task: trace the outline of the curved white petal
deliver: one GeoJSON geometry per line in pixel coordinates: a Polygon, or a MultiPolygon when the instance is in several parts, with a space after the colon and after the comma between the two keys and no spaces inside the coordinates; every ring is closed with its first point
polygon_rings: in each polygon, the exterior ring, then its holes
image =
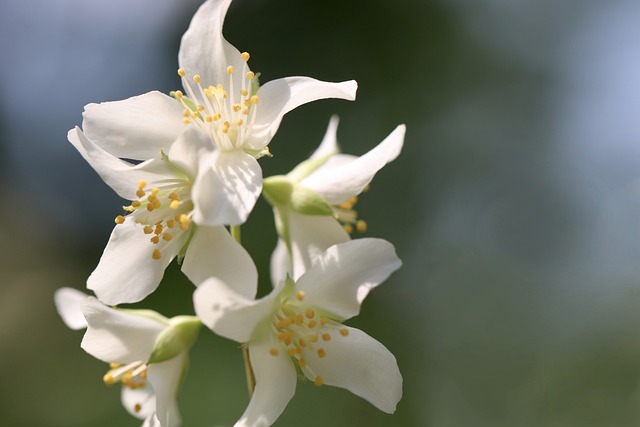
{"type": "Polygon", "coordinates": [[[388,278],[390,274],[399,268],[402,263],[396,255],[394,246],[385,240],[370,238],[363,238],[332,246],[320,256],[314,259],[311,266],[298,280],[296,284],[297,288],[305,292],[305,303],[321,308],[343,319],[347,319],[358,314],[362,303],[369,291],[388,278]]]}
{"type": "Polygon", "coordinates": [[[266,427],[272,425],[282,413],[295,393],[297,378],[293,364],[280,344],[270,332],[266,331],[264,335],[249,344],[249,354],[256,381],[256,386],[249,404],[245,411],[234,427],[266,427]],[[270,348],[280,348],[279,354],[275,356],[270,355],[270,348]]]}
{"type": "Polygon", "coordinates": [[[270,141],[277,130],[284,115],[299,106],[317,100],[331,98],[354,100],[357,88],[357,84],[354,80],[337,83],[326,82],[307,77],[288,77],[267,82],[257,92],[260,101],[257,107],[256,120],[249,134],[245,140],[245,148],[256,150],[262,150],[270,141]]]}
{"type": "Polygon", "coordinates": [[[188,126],[179,136],[171,146],[167,154],[172,164],[180,168],[192,179],[196,176],[203,156],[212,156],[211,141],[207,134],[195,126],[188,126]]]}
{"type": "Polygon", "coordinates": [[[190,242],[182,265],[182,269],[186,276],[197,286],[210,277],[215,277],[225,283],[235,291],[248,298],[254,298],[257,291],[258,274],[254,262],[247,252],[230,234],[223,225],[216,227],[197,227],[195,232],[190,242]]]}
{"type": "Polygon", "coordinates": [[[341,329],[349,332],[345,337],[335,329],[325,328],[318,330],[319,334],[329,333],[332,338],[328,341],[322,341],[316,345],[324,350],[324,357],[320,358],[317,351],[306,351],[304,355],[307,360],[307,366],[301,369],[309,379],[315,380],[316,376],[320,376],[324,384],[342,387],[363,398],[384,412],[393,413],[399,400],[402,396],[402,377],[395,358],[384,345],[358,329],[341,326],[341,329]]]}
{"type": "Polygon", "coordinates": [[[82,303],[89,297],[88,295],[75,289],[65,287],[56,290],[54,294],[54,302],[57,310],[63,321],[70,329],[77,330],[83,329],[87,327],[86,320],[82,312],[81,307],[82,303]]]}
{"type": "Polygon", "coordinates": [[[330,247],[338,243],[348,242],[350,238],[341,225],[332,216],[316,216],[299,214],[289,209],[287,215],[289,231],[289,235],[291,242],[291,258],[293,275],[293,279],[296,280],[311,266],[313,259],[319,256],[330,247]]]}
{"type": "Polygon", "coordinates": [[[141,388],[133,388],[125,386],[122,386],[121,397],[122,404],[129,413],[139,419],[149,419],[150,422],[155,417],[156,401],[154,390],[148,382],[141,388]]]}
{"type": "MultiPolygon", "coordinates": [[[[92,141],[88,139],[84,133],[77,127],[68,132],[68,139],[90,165],[100,176],[120,197],[130,200],[136,199],[135,193],[137,189],[137,183],[141,180],[152,182],[164,179],[168,171],[165,164],[161,160],[155,159],[146,161],[137,165],[133,165],[114,156],[101,148],[92,141]]],[[[156,157],[160,158],[160,153],[158,150],[156,157]]]]}
{"type": "Polygon", "coordinates": [[[181,423],[181,419],[176,398],[181,382],[187,356],[185,352],[164,362],[149,365],[147,369],[147,379],[154,389],[156,396],[156,416],[159,422],[162,427],[178,427],[181,423]]]}
{"type": "Polygon", "coordinates": [[[402,148],[405,132],[405,125],[400,125],[383,141],[374,148],[354,161],[332,167],[322,167],[301,181],[300,184],[314,190],[331,204],[339,204],[353,196],[360,194],[382,167],[397,157],[402,148]]]}
{"type": "Polygon", "coordinates": [[[276,286],[286,279],[287,275],[293,277],[292,266],[291,261],[286,244],[282,239],[278,239],[277,245],[272,254],[270,261],[270,270],[272,286],[276,286]]]}
{"type": "Polygon", "coordinates": [[[239,342],[247,342],[252,336],[256,328],[269,321],[275,309],[275,301],[282,287],[277,288],[270,294],[260,300],[249,299],[235,292],[226,284],[215,278],[210,278],[201,284],[195,291],[193,296],[195,312],[202,322],[217,334],[239,342]]]}
{"type": "Polygon", "coordinates": [[[331,118],[323,139],[318,147],[310,157],[310,159],[314,159],[337,153],[339,150],[337,139],[337,129],[339,122],[339,118],[337,115],[333,115],[331,118]]]}
{"type": "Polygon", "coordinates": [[[189,27],[182,37],[178,58],[180,67],[186,70],[188,77],[198,73],[202,77],[203,86],[222,84],[227,87],[229,78],[227,71],[227,66],[233,66],[236,71],[233,75],[235,87],[239,88],[244,63],[240,56],[240,52],[223,37],[222,32],[224,19],[230,4],[232,0],[207,0],[199,8],[192,19],[189,27]]]}
{"type": "Polygon", "coordinates": [[[154,412],[154,414],[149,415],[145,420],[142,426],[143,427],[161,427],[161,426],[157,418],[154,412]]]}
{"type": "Polygon", "coordinates": [[[256,159],[240,150],[225,152],[217,151],[212,163],[206,163],[210,158],[203,158],[201,162],[198,175],[192,189],[192,198],[194,202],[194,222],[199,225],[213,226],[222,225],[238,225],[244,223],[253,208],[262,188],[262,171],[256,159]]]}
{"type": "Polygon", "coordinates": [[[176,233],[171,241],[160,239],[160,243],[155,245],[150,242],[150,235],[144,234],[142,225],[135,223],[131,218],[127,218],[123,224],[117,225],[114,229],[97,266],[90,276],[87,282],[87,288],[93,290],[98,298],[105,304],[116,305],[123,303],[134,303],[142,300],[156,289],[162,279],[164,271],[186,242],[188,238],[188,232],[176,233]],[[159,249],[162,257],[158,260],[152,258],[154,249],[159,249]]]}
{"type": "Polygon", "coordinates": [[[124,100],[97,104],[88,104],[85,108],[82,127],[85,134],[101,148],[115,157],[143,160],[159,156],[160,149],[169,149],[170,145],[184,129],[182,112],[183,108],[181,104],[173,98],[159,92],[155,91],[124,100]]]}
{"type": "Polygon", "coordinates": [[[124,312],[106,306],[93,297],[89,297],[82,305],[82,311],[87,321],[88,326],[81,345],[83,349],[93,356],[108,363],[129,363],[148,360],[154,347],[156,339],[166,326],[158,321],[124,312]]]}

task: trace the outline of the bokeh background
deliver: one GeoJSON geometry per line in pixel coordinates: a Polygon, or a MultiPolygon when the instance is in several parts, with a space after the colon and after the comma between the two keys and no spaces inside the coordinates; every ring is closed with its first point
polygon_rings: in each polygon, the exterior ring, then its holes
{"type": "MultiPolygon", "coordinates": [[[[349,322],[376,337],[396,355],[404,377],[404,396],[395,415],[386,415],[346,391],[303,384],[276,426],[354,426],[497,427],[636,426],[640,424],[640,77],[640,3],[635,0],[586,1],[582,0],[366,0],[235,0],[225,22],[225,35],[235,46],[252,54],[251,65],[265,81],[289,75],[305,75],[332,81],[355,79],[360,83],[357,102],[323,101],[304,106],[287,115],[271,146],[274,158],[260,160],[266,176],[285,172],[308,155],[320,141],[332,113],[340,114],[339,140],[345,152],[362,155],[402,122],[408,129],[403,154],[381,171],[357,207],[370,226],[367,235],[392,240],[405,266],[367,299],[360,317],[349,322]]],[[[65,285],[80,289],[97,262],[122,204],[66,141],[66,131],[80,123],[84,104],[122,99],[156,89],[168,92],[180,87],[176,72],[179,41],[200,1],[196,0],[32,0],[0,3],[0,305],[0,425],[15,427],[136,426],[141,424],[121,409],[118,389],[105,387],[100,380],[107,367],[78,348],[83,333],[67,330],[53,309],[53,291],[65,285]]],[[[239,346],[204,330],[192,353],[191,371],[179,397],[185,426],[231,426],[248,403],[239,346]]],[[[266,266],[275,241],[270,208],[261,200],[243,230],[244,242],[261,270],[261,293],[269,289],[266,266]]],[[[157,292],[140,305],[170,315],[191,314],[191,285],[173,265],[157,292]]]]}

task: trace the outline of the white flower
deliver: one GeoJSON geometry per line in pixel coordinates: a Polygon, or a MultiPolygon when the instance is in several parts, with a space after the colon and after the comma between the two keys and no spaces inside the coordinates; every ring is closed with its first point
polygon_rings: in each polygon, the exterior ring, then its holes
{"type": "Polygon", "coordinates": [[[339,153],[336,135],[338,118],[334,116],[320,145],[308,160],[299,165],[287,175],[270,177],[264,180],[264,194],[274,207],[280,238],[271,260],[272,280],[274,284],[283,279],[288,272],[295,280],[310,266],[311,260],[332,245],[348,241],[350,232],[354,226],[361,232],[366,231],[366,223],[358,218],[353,208],[360,193],[365,190],[377,172],[385,165],[396,158],[402,149],[406,126],[400,125],[384,140],[368,152],[360,157],[339,153]]]}
{"type": "Polygon", "coordinates": [[[75,329],[80,329],[82,325],[77,320],[81,314],[86,320],[85,326],[87,330],[81,344],[82,348],[94,357],[110,364],[110,369],[102,380],[107,384],[122,383],[122,404],[131,414],[145,420],[142,427],[175,427],[181,423],[176,397],[188,363],[188,351],[197,336],[201,321],[191,316],[180,316],[169,319],[155,312],[147,310],[121,310],[107,307],[94,298],[68,287],[57,290],[54,298],[58,311],[67,325],[75,329]]]}
{"type": "Polygon", "coordinates": [[[277,130],[284,114],[305,103],[324,98],[354,99],[357,86],[356,82],[328,83],[305,77],[290,77],[271,81],[258,88],[256,76],[248,67],[249,54],[240,52],[223,38],[222,33],[223,21],[231,0],[207,0],[196,13],[182,39],[179,54],[179,74],[182,78],[185,93],[176,90],[171,97],[155,91],[121,101],[86,105],[82,125],[85,136],[106,152],[116,157],[142,161],[159,157],[162,149],[168,149],[186,128],[194,128],[207,137],[209,150],[215,150],[215,155],[209,159],[208,168],[203,168],[193,185],[199,190],[194,196],[195,205],[215,207],[215,215],[202,216],[199,210],[194,211],[194,222],[204,225],[237,225],[244,222],[252,209],[261,191],[262,173],[256,158],[268,153],[267,145],[277,130]]]}
{"type": "MultiPolygon", "coordinates": [[[[231,283],[251,283],[258,275],[250,255],[234,240],[223,226],[199,226],[192,220],[195,216],[206,217],[217,214],[215,206],[199,205],[197,199],[203,199],[194,184],[195,177],[203,167],[207,168],[216,153],[207,149],[208,138],[194,128],[184,131],[161,158],[151,159],[135,165],[122,160],[106,152],[87,138],[79,128],[69,131],[68,138],[99,175],[122,197],[132,202],[124,208],[126,214],[115,217],[116,225],[98,265],[87,281],[87,287],[95,292],[100,301],[110,305],[140,301],[156,289],[169,263],[178,255],[184,255],[182,270],[192,282],[199,283],[208,277],[215,276],[231,283]]],[[[237,291],[249,297],[255,296],[256,286],[246,288],[239,287],[237,291]]]]}
{"type": "Polygon", "coordinates": [[[235,427],[262,427],[271,425],[282,412],[293,395],[296,387],[296,371],[300,371],[318,386],[325,384],[342,387],[365,399],[383,411],[393,413],[402,393],[402,378],[393,355],[381,344],[360,330],[344,326],[342,322],[358,314],[362,302],[370,291],[402,265],[391,244],[381,239],[357,239],[333,246],[314,260],[309,269],[294,283],[288,279],[280,283],[271,294],[256,302],[239,295],[218,279],[209,279],[199,286],[194,294],[195,309],[202,322],[219,335],[247,344],[256,381],[256,386],[250,403],[235,427]]]}

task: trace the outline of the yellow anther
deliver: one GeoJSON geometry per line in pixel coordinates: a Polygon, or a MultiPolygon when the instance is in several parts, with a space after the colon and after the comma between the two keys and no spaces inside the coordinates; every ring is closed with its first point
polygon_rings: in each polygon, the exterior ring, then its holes
{"type": "Polygon", "coordinates": [[[182,113],[183,117],[187,117],[187,118],[191,116],[191,112],[190,110],[185,108],[182,113]]]}
{"type": "Polygon", "coordinates": [[[143,189],[145,188],[147,184],[146,180],[142,179],[138,181],[138,187],[139,189],[143,189]]]}
{"type": "Polygon", "coordinates": [[[154,187],[153,189],[152,187],[151,194],[152,196],[157,197],[158,193],[159,193],[160,189],[156,187],[154,187]]]}
{"type": "Polygon", "coordinates": [[[179,90],[177,91],[175,91],[174,94],[175,98],[180,99],[184,98],[183,97],[183,93],[179,90]]]}
{"type": "Polygon", "coordinates": [[[149,226],[151,225],[147,225],[145,226],[144,226],[143,230],[145,234],[151,234],[153,231],[153,227],[149,226]]]}
{"type": "Polygon", "coordinates": [[[287,354],[291,357],[293,357],[295,354],[295,349],[291,348],[287,349],[287,354]]]}
{"type": "Polygon", "coordinates": [[[236,122],[237,127],[238,126],[241,126],[243,124],[243,120],[242,119],[238,119],[236,122]]]}
{"type": "Polygon", "coordinates": [[[305,367],[307,362],[306,363],[306,359],[302,358],[300,359],[299,360],[299,366],[301,367],[305,367]]]}
{"type": "Polygon", "coordinates": [[[250,59],[250,54],[247,52],[242,52],[241,55],[242,60],[246,62],[247,61],[250,59]]]}
{"type": "Polygon", "coordinates": [[[255,105],[259,103],[259,97],[256,95],[252,95],[250,99],[251,103],[255,105]]]}
{"type": "Polygon", "coordinates": [[[324,358],[326,355],[326,351],[322,348],[321,348],[317,350],[317,353],[320,358],[324,358]]]}
{"type": "Polygon", "coordinates": [[[299,355],[302,353],[303,349],[301,346],[297,346],[295,349],[295,353],[299,355]]]}
{"type": "Polygon", "coordinates": [[[175,223],[176,222],[172,219],[171,219],[166,222],[167,227],[171,229],[172,228],[174,227],[175,223]]]}
{"type": "Polygon", "coordinates": [[[304,323],[304,319],[303,315],[299,313],[299,314],[296,315],[295,323],[298,324],[302,324],[304,323]]]}
{"type": "Polygon", "coordinates": [[[206,121],[210,123],[213,122],[213,116],[209,115],[206,115],[205,118],[206,121]]]}
{"type": "Polygon", "coordinates": [[[241,106],[240,104],[234,104],[232,107],[233,111],[236,112],[240,111],[242,107],[241,106]]]}
{"type": "Polygon", "coordinates": [[[249,110],[248,109],[247,107],[243,107],[242,112],[242,114],[247,115],[248,115],[249,110]]]}
{"type": "Polygon", "coordinates": [[[305,294],[305,292],[301,290],[297,292],[296,296],[297,300],[302,301],[303,301],[305,294]]]}
{"type": "Polygon", "coordinates": [[[181,204],[182,203],[178,200],[172,200],[170,203],[170,208],[173,209],[178,209],[181,204]]]}
{"type": "Polygon", "coordinates": [[[248,91],[243,89],[243,90],[240,91],[240,93],[242,96],[246,96],[248,95],[248,91]]]}
{"type": "Polygon", "coordinates": [[[196,83],[200,83],[201,79],[200,75],[197,74],[193,76],[193,81],[196,83]]]}
{"type": "Polygon", "coordinates": [[[156,199],[154,199],[152,203],[154,208],[157,209],[161,207],[161,203],[160,200],[156,199]]]}
{"type": "Polygon", "coordinates": [[[158,235],[162,233],[164,228],[161,224],[156,224],[154,231],[154,234],[158,235]]]}
{"type": "Polygon", "coordinates": [[[191,113],[191,117],[194,119],[196,119],[198,117],[198,113],[195,111],[191,113]]]}
{"type": "Polygon", "coordinates": [[[314,333],[315,334],[313,334],[308,337],[309,341],[313,342],[311,343],[316,343],[318,340],[318,335],[314,333]]]}
{"type": "Polygon", "coordinates": [[[179,196],[174,192],[173,192],[169,194],[168,197],[171,200],[179,200],[179,196]]]}
{"type": "Polygon", "coordinates": [[[348,336],[349,334],[349,330],[347,328],[344,328],[340,329],[340,334],[343,336],[348,336]]]}
{"type": "Polygon", "coordinates": [[[158,260],[162,257],[161,256],[160,250],[156,249],[155,249],[152,254],[152,258],[156,260],[158,260]]]}
{"type": "Polygon", "coordinates": [[[141,202],[138,200],[134,200],[133,202],[132,200],[131,206],[134,208],[140,207],[141,206],[141,202]]]}
{"type": "Polygon", "coordinates": [[[116,381],[112,374],[109,372],[103,376],[103,382],[108,385],[111,385],[115,383],[116,381]]]}
{"type": "Polygon", "coordinates": [[[180,227],[182,230],[186,230],[189,226],[191,222],[191,219],[185,214],[181,214],[179,217],[178,222],[180,223],[180,227]]]}
{"type": "Polygon", "coordinates": [[[248,107],[252,104],[251,103],[250,100],[246,99],[243,102],[244,105],[248,107]]]}
{"type": "Polygon", "coordinates": [[[255,73],[251,71],[250,71],[245,74],[247,75],[245,75],[248,80],[253,80],[255,76],[255,73]]]}
{"type": "Polygon", "coordinates": [[[142,405],[140,403],[136,403],[134,406],[134,412],[139,413],[142,409],[142,405]]]}
{"type": "Polygon", "coordinates": [[[309,319],[313,319],[311,318],[315,317],[315,313],[312,309],[308,308],[305,311],[305,316],[309,319]]]}
{"type": "Polygon", "coordinates": [[[315,381],[314,379],[314,384],[318,387],[322,386],[324,384],[324,380],[320,376],[316,376],[315,381]]]}
{"type": "Polygon", "coordinates": [[[325,316],[321,317],[320,322],[322,326],[326,325],[329,321],[330,320],[326,317],[325,316]]]}
{"type": "Polygon", "coordinates": [[[191,120],[187,118],[186,118],[182,120],[183,124],[188,125],[191,123],[191,120]]]}
{"type": "Polygon", "coordinates": [[[323,333],[325,334],[321,334],[323,335],[321,336],[324,341],[330,341],[331,339],[331,335],[327,333],[323,333]]]}
{"type": "Polygon", "coordinates": [[[197,106],[197,111],[201,112],[205,110],[206,108],[205,106],[200,104],[200,105],[197,106]]]}
{"type": "Polygon", "coordinates": [[[123,224],[125,221],[125,217],[121,215],[118,215],[115,219],[115,223],[118,224],[123,224]]]}
{"type": "Polygon", "coordinates": [[[307,346],[306,341],[302,338],[300,338],[299,341],[299,345],[302,349],[303,348],[307,346]]]}
{"type": "Polygon", "coordinates": [[[171,233],[167,232],[166,231],[163,235],[163,239],[166,241],[170,241],[173,237],[173,235],[171,233]]]}
{"type": "Polygon", "coordinates": [[[277,348],[273,347],[271,347],[269,351],[269,353],[273,356],[278,356],[279,354],[279,350],[277,348]]]}
{"type": "Polygon", "coordinates": [[[154,244],[158,244],[159,243],[159,239],[158,235],[153,236],[150,240],[150,242],[154,244]]]}
{"type": "Polygon", "coordinates": [[[122,364],[118,363],[111,363],[109,365],[111,370],[112,369],[116,369],[122,366],[122,364]]]}
{"type": "Polygon", "coordinates": [[[365,233],[367,230],[367,225],[366,221],[362,220],[358,220],[356,223],[356,227],[357,231],[361,233],[365,233]]]}
{"type": "Polygon", "coordinates": [[[177,70],[178,75],[181,77],[185,77],[186,75],[186,70],[185,70],[181,68],[177,70]]]}
{"type": "Polygon", "coordinates": [[[221,114],[220,113],[216,113],[215,115],[214,113],[213,120],[215,121],[219,120],[221,118],[221,114]]]}
{"type": "Polygon", "coordinates": [[[145,193],[142,189],[138,189],[136,192],[136,196],[138,197],[142,197],[146,194],[145,193]]]}
{"type": "Polygon", "coordinates": [[[350,224],[344,224],[343,227],[345,231],[347,234],[351,234],[353,231],[353,226],[350,224]]]}
{"type": "Polygon", "coordinates": [[[148,203],[147,205],[147,209],[150,213],[151,212],[155,209],[152,203],[148,203]]]}
{"type": "Polygon", "coordinates": [[[234,71],[234,67],[232,66],[228,66],[226,71],[227,71],[228,74],[232,74],[234,71]]]}
{"type": "Polygon", "coordinates": [[[309,322],[307,326],[312,329],[316,327],[317,323],[317,321],[316,320],[313,320],[309,321],[309,322]]]}

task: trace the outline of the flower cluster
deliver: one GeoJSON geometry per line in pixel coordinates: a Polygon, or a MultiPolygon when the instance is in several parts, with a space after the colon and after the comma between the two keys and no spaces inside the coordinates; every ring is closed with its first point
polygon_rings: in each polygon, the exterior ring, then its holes
{"type": "Polygon", "coordinates": [[[122,384],[122,403],[131,414],[145,421],[143,426],[177,426],[182,423],[176,398],[186,371],[189,351],[203,326],[224,337],[242,343],[247,361],[251,400],[235,427],[269,426],[275,422],[293,396],[298,378],[306,378],[318,386],[331,385],[347,389],[390,414],[402,396],[402,379],[395,358],[382,344],[361,331],[342,324],[357,314],[366,295],[402,265],[392,244],[378,238],[350,238],[353,232],[365,233],[367,225],[354,210],[358,195],[366,189],[378,170],[398,156],[403,144],[405,128],[399,125],[389,136],[362,157],[341,154],[336,139],[338,119],[332,118],[325,136],[313,155],[287,174],[263,178],[258,159],[271,155],[268,146],[285,114],[300,105],[325,98],[355,100],[356,81],[329,83],[306,77],[289,77],[258,84],[258,74],[249,68],[250,53],[239,51],[222,37],[222,25],[231,0],[206,0],[196,13],[180,44],[178,74],[184,87],[167,95],[155,91],[121,101],[86,105],[82,125],[68,132],[68,139],[109,186],[127,202],[115,220],[115,226],[98,265],[86,281],[94,297],[66,287],[57,291],[54,300],[62,319],[71,329],[86,329],[81,348],[110,365],[102,381],[122,384]],[[256,300],[258,274],[252,258],[240,243],[239,230],[261,194],[272,206],[279,240],[271,258],[272,293],[256,300]],[[152,310],[120,308],[121,304],[141,302],[159,286],[166,267],[177,258],[186,277],[195,285],[193,297],[195,315],[167,318],[152,310]]]}

